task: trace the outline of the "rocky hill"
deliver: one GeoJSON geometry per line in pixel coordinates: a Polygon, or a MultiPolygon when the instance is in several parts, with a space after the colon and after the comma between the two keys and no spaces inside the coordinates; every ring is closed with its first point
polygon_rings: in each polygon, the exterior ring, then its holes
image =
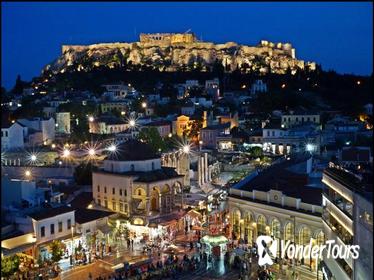
{"type": "Polygon", "coordinates": [[[89,45],[66,45],[62,46],[62,55],[52,63],[46,66],[44,70],[52,71],[54,73],[61,73],[69,71],[89,71],[96,67],[105,66],[113,68],[131,64],[140,66],[144,65],[159,69],[161,71],[170,71],[198,69],[202,71],[210,71],[215,64],[222,64],[228,72],[232,71],[239,68],[248,72],[253,71],[265,73],[269,72],[283,74],[289,69],[292,71],[308,68],[310,70],[314,70],[316,66],[314,62],[306,62],[296,59],[295,54],[295,49],[288,43],[284,44],[280,43],[275,44],[267,41],[262,41],[256,46],[240,45],[234,42],[230,42],[223,44],[216,44],[208,42],[198,42],[200,41],[171,43],[160,41],[149,40],[146,42],[140,41],[141,42],[127,43],[105,43],[89,45]]]}

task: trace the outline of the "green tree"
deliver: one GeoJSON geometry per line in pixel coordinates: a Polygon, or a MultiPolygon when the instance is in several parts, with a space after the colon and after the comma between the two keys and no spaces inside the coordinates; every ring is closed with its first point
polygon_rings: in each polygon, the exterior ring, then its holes
{"type": "Polygon", "coordinates": [[[51,258],[54,263],[59,262],[62,258],[64,251],[63,253],[63,249],[62,242],[59,240],[53,240],[50,246],[52,256],[51,258]]]}
{"type": "Polygon", "coordinates": [[[95,168],[92,164],[92,163],[88,162],[90,163],[82,163],[75,168],[74,172],[74,176],[75,182],[79,185],[91,185],[92,183],[92,172],[95,168]]]}
{"type": "Polygon", "coordinates": [[[13,274],[18,270],[19,265],[20,261],[18,256],[17,255],[13,255],[13,256],[6,257],[2,257],[1,260],[1,275],[7,277],[13,274]]]}
{"type": "Polygon", "coordinates": [[[17,77],[15,85],[12,90],[11,92],[14,94],[22,94],[24,88],[26,87],[27,83],[21,80],[21,76],[19,75],[17,75],[17,77]]]}
{"type": "Polygon", "coordinates": [[[166,146],[165,142],[158,132],[157,128],[153,127],[146,127],[141,130],[137,138],[143,141],[144,141],[150,145],[154,151],[154,152],[158,152],[166,150],[166,146]]]}
{"type": "Polygon", "coordinates": [[[249,151],[251,155],[252,156],[258,158],[258,157],[262,157],[263,155],[263,151],[261,147],[252,147],[252,149],[251,147],[249,151]]]}
{"type": "Polygon", "coordinates": [[[201,129],[202,129],[203,125],[203,121],[200,119],[196,120],[194,120],[189,127],[185,132],[185,135],[191,140],[196,142],[198,139],[199,134],[201,129]]]}

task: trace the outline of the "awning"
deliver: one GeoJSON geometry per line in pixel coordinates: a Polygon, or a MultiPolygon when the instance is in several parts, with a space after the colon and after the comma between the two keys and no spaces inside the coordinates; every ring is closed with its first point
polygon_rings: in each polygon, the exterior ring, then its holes
{"type": "Polygon", "coordinates": [[[36,243],[36,239],[33,235],[33,233],[29,233],[27,234],[26,234],[11,238],[4,240],[1,241],[1,247],[8,250],[11,250],[21,246],[31,246],[35,244],[36,243]]]}
{"type": "Polygon", "coordinates": [[[205,235],[201,240],[202,243],[207,244],[213,245],[213,246],[222,244],[226,244],[228,243],[228,239],[225,236],[221,235],[205,235]]]}
{"type": "Polygon", "coordinates": [[[98,230],[104,234],[108,234],[112,231],[111,227],[107,224],[105,224],[100,226],[99,225],[98,230]]]}
{"type": "Polygon", "coordinates": [[[194,210],[191,210],[186,214],[194,218],[202,218],[202,214],[194,210]]]}

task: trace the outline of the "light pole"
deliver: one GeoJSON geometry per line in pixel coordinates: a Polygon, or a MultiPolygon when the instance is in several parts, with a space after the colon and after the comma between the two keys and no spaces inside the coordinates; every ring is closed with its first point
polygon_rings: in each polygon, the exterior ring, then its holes
{"type": "Polygon", "coordinates": [[[74,263],[74,226],[71,227],[72,241],[72,254],[71,252],[72,258],[72,266],[74,263]]]}

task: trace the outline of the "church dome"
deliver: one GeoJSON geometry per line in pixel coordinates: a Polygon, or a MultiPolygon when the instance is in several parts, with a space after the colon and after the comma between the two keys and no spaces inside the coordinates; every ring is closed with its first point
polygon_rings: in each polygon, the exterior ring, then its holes
{"type": "Polygon", "coordinates": [[[161,156],[154,152],[152,148],[149,144],[142,142],[138,140],[131,139],[119,144],[117,147],[117,152],[110,154],[107,158],[107,160],[120,161],[138,161],[145,160],[161,158],[159,157],[161,156]]]}

